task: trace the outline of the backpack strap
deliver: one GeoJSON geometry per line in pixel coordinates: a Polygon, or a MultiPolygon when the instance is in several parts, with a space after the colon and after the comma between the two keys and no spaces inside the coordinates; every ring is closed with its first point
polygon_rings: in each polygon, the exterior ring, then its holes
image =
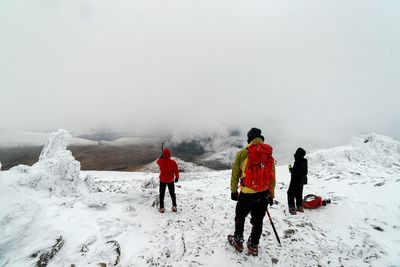
{"type": "Polygon", "coordinates": [[[306,202],[314,200],[317,196],[313,194],[309,194],[304,197],[304,202],[306,202]]]}

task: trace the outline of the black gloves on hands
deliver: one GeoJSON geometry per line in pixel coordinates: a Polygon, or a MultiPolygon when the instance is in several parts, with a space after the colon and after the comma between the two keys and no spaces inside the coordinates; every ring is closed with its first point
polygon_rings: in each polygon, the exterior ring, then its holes
{"type": "Polygon", "coordinates": [[[266,200],[267,207],[268,205],[272,206],[274,204],[273,199],[274,198],[268,197],[266,200]]]}
{"type": "MultiPolygon", "coordinates": [[[[265,203],[268,207],[268,205],[272,206],[274,203],[273,198],[269,196],[269,197],[264,198],[265,203]]],[[[237,192],[232,192],[231,195],[231,199],[235,201],[238,201],[239,199],[239,195],[241,195],[237,192]]]]}
{"type": "Polygon", "coordinates": [[[232,192],[231,195],[231,199],[235,201],[238,201],[239,199],[239,193],[237,192],[232,192]]]}
{"type": "Polygon", "coordinates": [[[176,184],[179,180],[179,178],[175,178],[175,182],[176,184]]]}

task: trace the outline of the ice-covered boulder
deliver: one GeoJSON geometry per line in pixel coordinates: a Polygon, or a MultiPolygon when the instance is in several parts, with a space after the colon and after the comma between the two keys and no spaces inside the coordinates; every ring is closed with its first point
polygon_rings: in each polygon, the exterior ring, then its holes
{"type": "Polygon", "coordinates": [[[39,157],[39,161],[32,166],[26,173],[27,173],[26,183],[35,188],[42,189],[47,189],[52,193],[57,193],[63,195],[69,195],[77,192],[77,187],[80,177],[80,163],[73,156],[71,152],[67,148],[72,139],[71,135],[65,130],[60,129],[56,132],[52,133],[50,137],[47,141],[39,157]]]}
{"type": "Polygon", "coordinates": [[[49,159],[55,158],[59,152],[63,152],[67,150],[67,148],[70,143],[72,139],[72,137],[67,130],[60,129],[56,132],[52,133],[50,137],[46,142],[45,146],[41,152],[41,153],[39,157],[39,161],[49,159]]]}

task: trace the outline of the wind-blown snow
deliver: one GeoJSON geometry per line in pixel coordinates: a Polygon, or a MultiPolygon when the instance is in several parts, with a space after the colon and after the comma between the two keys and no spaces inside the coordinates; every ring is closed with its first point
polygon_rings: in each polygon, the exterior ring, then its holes
{"type": "MultiPolygon", "coordinates": [[[[226,243],[226,235],[233,233],[235,202],[230,200],[230,171],[184,172],[176,185],[178,213],[172,213],[169,209],[171,201],[167,192],[166,197],[167,212],[163,214],[158,213],[158,173],[104,172],[81,172],[77,187],[81,195],[49,195],[47,191],[19,185],[17,181],[26,174],[16,170],[0,172],[0,266],[34,266],[44,252],[52,250],[55,254],[48,266],[98,266],[102,263],[112,266],[118,262],[118,266],[400,266],[400,205],[398,201],[398,193],[400,188],[399,147],[399,142],[387,137],[373,134],[354,139],[349,145],[309,154],[309,184],[304,187],[305,194],[316,193],[332,200],[332,204],[317,210],[308,210],[293,217],[287,213],[286,194],[290,178],[286,165],[277,168],[276,204],[269,209],[282,242],[282,247],[278,244],[266,217],[258,257],[253,257],[237,253],[226,243]]],[[[246,220],[245,237],[249,235],[252,225],[246,220]]]]}

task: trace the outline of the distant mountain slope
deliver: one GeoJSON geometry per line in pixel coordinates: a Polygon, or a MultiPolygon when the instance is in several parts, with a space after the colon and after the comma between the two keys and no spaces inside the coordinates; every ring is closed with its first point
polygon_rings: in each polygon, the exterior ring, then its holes
{"type": "MultiPolygon", "coordinates": [[[[101,134],[89,135],[88,138],[106,138],[107,140],[100,140],[93,141],[80,138],[73,138],[69,147],[75,157],[80,161],[83,170],[106,170],[137,171],[143,169],[148,164],[152,162],[159,157],[161,144],[163,142],[172,150],[173,155],[181,159],[186,162],[192,162],[198,165],[202,165],[208,168],[217,169],[229,169],[232,162],[232,157],[242,142],[242,138],[236,135],[211,135],[207,137],[196,137],[184,139],[169,136],[163,137],[158,136],[140,137],[120,137],[121,133],[113,134],[101,134]]],[[[10,168],[19,164],[31,165],[35,163],[44,144],[49,135],[48,133],[25,132],[0,132],[0,160],[5,170],[10,168]]]]}
{"type": "MultiPolygon", "coordinates": [[[[43,132],[21,131],[0,131],[0,149],[8,148],[21,147],[31,147],[44,146],[45,143],[49,136],[49,133],[43,132]]],[[[98,142],[76,137],[73,137],[72,142],[71,140],[71,145],[88,146],[97,144],[98,142]]]]}
{"type": "Polygon", "coordinates": [[[240,148],[235,147],[231,147],[225,149],[221,151],[212,152],[208,153],[204,156],[200,157],[196,162],[202,165],[207,166],[215,170],[224,170],[229,169],[231,168],[234,161],[237,153],[240,149],[240,148]]]}
{"type": "MultiPolygon", "coordinates": [[[[172,157],[172,159],[176,161],[178,165],[179,172],[201,172],[212,171],[209,168],[195,164],[190,162],[186,162],[178,158],[172,157]]],[[[143,172],[152,173],[159,173],[159,168],[155,161],[151,163],[146,165],[139,170],[139,171],[143,172]]]]}

